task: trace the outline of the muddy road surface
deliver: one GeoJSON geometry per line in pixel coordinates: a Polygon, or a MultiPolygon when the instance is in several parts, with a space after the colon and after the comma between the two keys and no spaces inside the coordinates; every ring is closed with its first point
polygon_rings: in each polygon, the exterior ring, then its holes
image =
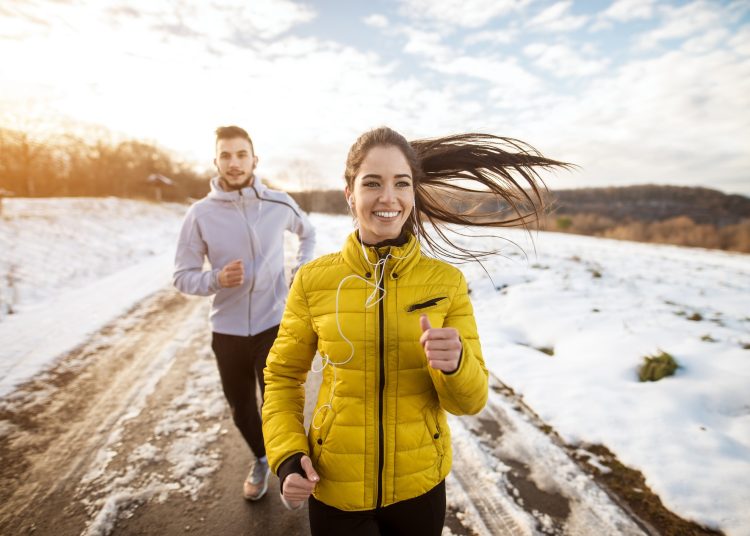
{"type": "MultiPolygon", "coordinates": [[[[151,296],[59,360],[51,368],[0,401],[0,534],[99,535],[169,534],[294,536],[308,534],[307,511],[286,511],[278,498],[278,481],[273,477],[266,497],[254,504],[243,500],[240,493],[250,454],[232,423],[224,401],[210,345],[207,299],[185,297],[170,288],[151,296]]],[[[492,377],[489,405],[478,416],[451,418],[454,449],[453,472],[448,480],[448,512],[444,534],[468,535],[603,534],[644,534],[652,531],[610,498],[565,452],[562,447],[506,387],[492,377]]],[[[308,419],[317,388],[318,375],[310,374],[308,385],[308,419]]]]}

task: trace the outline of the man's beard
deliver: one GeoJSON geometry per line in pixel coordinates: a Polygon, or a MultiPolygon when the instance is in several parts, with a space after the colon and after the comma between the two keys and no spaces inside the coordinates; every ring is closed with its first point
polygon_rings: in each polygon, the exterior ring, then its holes
{"type": "Polygon", "coordinates": [[[252,180],[253,176],[251,173],[246,180],[239,184],[235,185],[226,180],[224,176],[220,175],[219,179],[222,187],[225,191],[237,191],[248,186],[252,180]]]}

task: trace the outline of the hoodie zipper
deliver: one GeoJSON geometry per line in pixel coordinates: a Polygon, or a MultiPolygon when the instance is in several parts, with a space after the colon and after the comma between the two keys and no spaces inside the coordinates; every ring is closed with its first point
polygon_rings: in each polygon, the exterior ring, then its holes
{"type": "MultiPolygon", "coordinates": [[[[384,464],[384,439],[383,416],[383,395],[385,384],[384,340],[384,295],[385,277],[383,277],[383,283],[379,290],[379,306],[378,308],[379,322],[379,394],[378,398],[379,412],[378,470],[377,487],[378,490],[377,495],[376,507],[381,507],[382,503],[382,479],[384,464]]],[[[381,273],[385,271],[385,266],[380,266],[381,273]]],[[[376,272],[376,281],[378,281],[378,275],[376,272]]]]}
{"type": "MultiPolygon", "coordinates": [[[[247,227],[248,227],[246,209],[246,204],[244,201],[244,196],[241,189],[238,192],[240,198],[240,202],[243,221],[245,225],[245,231],[247,234],[249,243],[252,251],[251,250],[250,262],[254,262],[255,257],[254,246],[252,238],[247,227]]],[[[252,325],[252,292],[254,285],[254,281],[253,281],[248,291],[248,333],[250,333],[250,329],[252,325]]]]}

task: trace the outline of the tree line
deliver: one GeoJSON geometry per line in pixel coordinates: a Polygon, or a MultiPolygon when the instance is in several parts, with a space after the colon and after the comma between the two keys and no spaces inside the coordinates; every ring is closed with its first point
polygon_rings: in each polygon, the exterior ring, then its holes
{"type": "Polygon", "coordinates": [[[162,188],[163,200],[177,201],[202,197],[209,190],[205,175],[198,172],[190,165],[177,159],[167,151],[154,144],[138,140],[113,141],[106,136],[98,137],[94,142],[72,134],[61,134],[40,138],[21,131],[4,128],[0,128],[0,188],[20,197],[87,196],[112,196],[153,199],[155,186],[147,181],[150,175],[157,174],[170,178],[174,186],[162,188]]]}
{"type": "MultiPolygon", "coordinates": [[[[547,207],[536,226],[543,230],[643,242],[670,244],[750,253],[750,198],[738,195],[727,195],[719,191],[703,188],[649,185],[638,186],[595,188],[546,192],[543,199],[547,207]]],[[[305,211],[338,214],[348,213],[340,190],[326,191],[294,192],[290,193],[305,211]]],[[[471,211],[477,221],[481,221],[486,214],[498,212],[509,219],[516,215],[507,206],[484,193],[465,193],[463,199],[445,199],[456,210],[471,211]]]]}
{"type": "MultiPolygon", "coordinates": [[[[203,197],[209,190],[207,178],[211,171],[200,172],[155,144],[137,140],[112,141],[108,135],[97,136],[94,142],[72,134],[62,134],[40,139],[20,130],[0,128],[0,197],[4,196],[3,190],[19,197],[85,196],[113,196],[150,199],[155,198],[155,186],[146,179],[155,173],[173,180],[173,186],[162,188],[162,200],[182,202],[203,197]]],[[[549,208],[539,223],[543,230],[581,234],[620,239],[721,249],[750,253],[750,198],[738,195],[728,195],[712,189],[670,186],[643,185],[637,186],[559,190],[547,193],[545,200],[549,208]]],[[[289,192],[304,211],[346,215],[347,209],[341,189],[289,192]]],[[[458,210],[476,209],[477,219],[481,219],[482,213],[508,210],[485,194],[473,193],[462,199],[447,200],[458,210]]],[[[279,189],[271,179],[268,186],[279,189]]]]}

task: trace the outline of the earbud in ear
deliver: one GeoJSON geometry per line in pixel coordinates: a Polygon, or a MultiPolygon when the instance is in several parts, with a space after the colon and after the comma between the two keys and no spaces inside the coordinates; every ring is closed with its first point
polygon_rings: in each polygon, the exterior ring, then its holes
{"type": "Polygon", "coordinates": [[[348,196],[346,200],[349,207],[352,208],[353,208],[353,196],[348,196]]]}

